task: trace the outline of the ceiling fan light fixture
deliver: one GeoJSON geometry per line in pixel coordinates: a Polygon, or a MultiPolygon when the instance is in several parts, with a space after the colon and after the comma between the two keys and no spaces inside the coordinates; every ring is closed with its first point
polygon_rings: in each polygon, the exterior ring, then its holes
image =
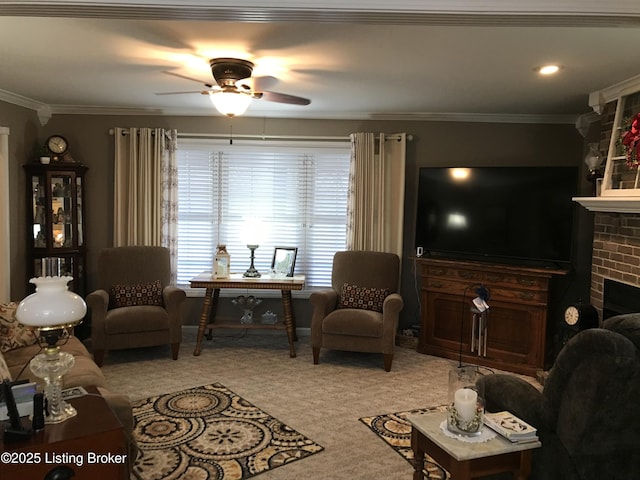
{"type": "Polygon", "coordinates": [[[251,103],[251,96],[241,92],[225,91],[215,92],[210,93],[209,97],[212,103],[221,114],[231,117],[242,115],[247,109],[251,103]]]}

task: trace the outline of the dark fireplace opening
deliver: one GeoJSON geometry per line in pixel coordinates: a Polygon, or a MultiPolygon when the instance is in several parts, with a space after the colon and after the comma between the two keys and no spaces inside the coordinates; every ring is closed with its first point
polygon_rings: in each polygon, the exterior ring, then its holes
{"type": "Polygon", "coordinates": [[[638,287],[609,279],[604,279],[603,306],[603,320],[616,315],[640,312],[640,288],[638,287]]]}

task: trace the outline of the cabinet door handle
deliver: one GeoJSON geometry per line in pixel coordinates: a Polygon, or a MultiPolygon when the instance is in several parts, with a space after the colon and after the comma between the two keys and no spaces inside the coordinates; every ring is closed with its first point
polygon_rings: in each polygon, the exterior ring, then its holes
{"type": "Polygon", "coordinates": [[[518,282],[520,285],[525,286],[532,287],[537,285],[537,281],[534,280],[520,279],[519,278],[518,282]]]}
{"type": "Polygon", "coordinates": [[[435,281],[431,281],[429,284],[430,287],[437,288],[441,288],[445,285],[441,282],[435,281]]]}
{"type": "Polygon", "coordinates": [[[442,269],[432,269],[428,271],[430,272],[429,273],[433,275],[444,275],[446,272],[446,270],[442,269]]]}
{"type": "Polygon", "coordinates": [[[459,276],[466,279],[471,279],[475,278],[475,274],[472,272],[463,271],[459,271],[459,276]]]}

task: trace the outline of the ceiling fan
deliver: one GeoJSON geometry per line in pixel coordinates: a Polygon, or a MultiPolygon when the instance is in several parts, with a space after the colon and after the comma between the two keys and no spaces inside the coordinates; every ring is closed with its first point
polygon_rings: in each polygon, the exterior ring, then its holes
{"type": "Polygon", "coordinates": [[[262,99],[273,102],[297,105],[309,105],[311,101],[305,98],[287,94],[269,91],[262,89],[276,79],[266,76],[252,77],[254,64],[247,60],[231,58],[216,58],[209,61],[215,83],[206,83],[199,80],[169,71],[163,72],[172,75],[201,83],[208,89],[197,92],[174,92],[158,93],[158,95],[165,95],[187,93],[200,93],[208,96],[218,111],[223,114],[232,117],[244,113],[253,99],[262,99]]]}

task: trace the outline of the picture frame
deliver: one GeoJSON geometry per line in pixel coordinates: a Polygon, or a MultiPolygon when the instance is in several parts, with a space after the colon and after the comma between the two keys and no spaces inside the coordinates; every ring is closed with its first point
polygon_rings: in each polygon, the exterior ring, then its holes
{"type": "Polygon", "coordinates": [[[276,246],[274,250],[271,266],[271,271],[276,273],[276,275],[283,275],[287,277],[293,277],[298,248],[296,247],[276,246]]]}

